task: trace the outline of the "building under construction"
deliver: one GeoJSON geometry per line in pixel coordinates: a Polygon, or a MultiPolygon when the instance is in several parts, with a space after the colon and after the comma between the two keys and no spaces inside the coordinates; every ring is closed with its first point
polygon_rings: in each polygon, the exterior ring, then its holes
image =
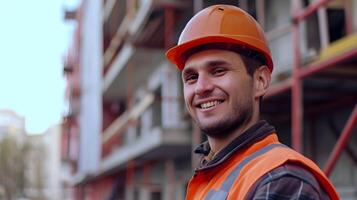
{"type": "Polygon", "coordinates": [[[265,31],[272,53],[275,67],[272,78],[272,85],[263,100],[262,117],[275,126],[282,142],[290,146],[315,161],[329,176],[343,199],[357,199],[357,103],[357,0],[195,0],[83,0],[76,11],[66,13],[67,19],[76,20],[77,26],[64,66],[67,83],[66,98],[68,102],[68,108],[63,120],[61,157],[63,161],[71,166],[73,177],[69,183],[73,189],[72,195],[73,199],[180,200],[185,198],[186,187],[198,159],[191,151],[205,139],[194,125],[185,109],[182,93],[181,74],[165,58],[164,54],[167,49],[175,45],[184,26],[194,13],[210,5],[221,3],[235,5],[249,12],[261,25],[265,31]]]}

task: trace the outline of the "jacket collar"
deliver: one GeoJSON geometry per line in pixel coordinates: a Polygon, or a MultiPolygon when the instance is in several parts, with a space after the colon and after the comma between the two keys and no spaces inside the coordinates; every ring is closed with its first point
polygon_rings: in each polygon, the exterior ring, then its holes
{"type": "Polygon", "coordinates": [[[226,160],[234,153],[244,148],[245,148],[258,141],[275,132],[275,128],[268,123],[264,120],[261,120],[241,134],[240,136],[235,139],[215,155],[212,160],[206,160],[205,158],[210,152],[210,147],[208,141],[201,144],[194,150],[194,153],[202,155],[201,161],[196,171],[205,170],[216,166],[220,164],[226,160]]]}

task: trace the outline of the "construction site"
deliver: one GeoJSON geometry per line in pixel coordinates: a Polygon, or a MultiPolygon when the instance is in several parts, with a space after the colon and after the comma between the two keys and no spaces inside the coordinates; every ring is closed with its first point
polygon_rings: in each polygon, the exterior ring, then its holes
{"type": "Polygon", "coordinates": [[[71,199],[150,200],[178,200],[185,199],[186,187],[199,160],[192,150],[206,139],[192,121],[185,107],[182,91],[181,74],[174,65],[166,61],[165,52],[176,44],[179,36],[187,21],[197,12],[208,6],[216,4],[228,4],[237,6],[251,14],[260,24],[265,31],[275,66],[270,87],[262,102],[262,118],[274,125],[282,142],[316,162],[331,180],[343,200],[357,199],[357,0],[161,0],[83,0],[75,11],[65,11],[66,19],[76,22],[76,29],[64,63],[64,72],[67,82],[66,94],[67,108],[63,117],[61,139],[61,155],[62,163],[71,167],[72,179],[62,185],[71,190],[71,199]]]}

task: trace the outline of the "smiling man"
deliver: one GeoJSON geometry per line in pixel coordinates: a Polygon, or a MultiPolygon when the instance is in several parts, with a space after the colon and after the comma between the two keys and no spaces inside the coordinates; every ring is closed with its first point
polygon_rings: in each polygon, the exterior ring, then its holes
{"type": "Polygon", "coordinates": [[[203,134],[207,135],[208,141],[200,145],[195,152],[203,155],[201,161],[188,185],[186,200],[201,200],[286,199],[339,199],[338,195],[333,186],[320,169],[310,160],[279,142],[275,129],[267,122],[259,119],[260,102],[269,87],[273,65],[271,55],[264,34],[259,25],[250,15],[237,7],[226,5],[216,5],[207,8],[196,14],[187,24],[180,36],[178,44],[167,52],[167,57],[182,73],[182,77],[185,101],[188,112],[201,130],[203,134]]]}

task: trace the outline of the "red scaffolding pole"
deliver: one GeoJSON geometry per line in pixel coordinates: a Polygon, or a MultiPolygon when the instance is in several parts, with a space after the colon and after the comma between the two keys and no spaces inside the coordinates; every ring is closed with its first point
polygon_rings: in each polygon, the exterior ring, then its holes
{"type": "Polygon", "coordinates": [[[292,73],[291,92],[291,124],[292,128],[291,132],[292,140],[292,146],[296,151],[301,152],[302,150],[302,142],[303,112],[303,101],[302,85],[301,80],[303,77],[299,74],[301,74],[300,51],[300,31],[299,29],[301,21],[305,20],[308,16],[317,11],[318,8],[328,3],[331,0],[317,0],[312,3],[304,9],[300,9],[300,0],[293,0],[291,8],[293,19],[292,29],[293,45],[293,50],[294,56],[292,73]]]}
{"type": "MultiPolygon", "coordinates": [[[[293,48],[294,58],[293,62],[292,77],[291,100],[291,108],[292,114],[291,119],[292,133],[291,131],[292,141],[292,148],[301,153],[302,148],[301,141],[301,129],[303,125],[302,122],[302,113],[303,109],[302,100],[301,83],[300,79],[298,75],[300,66],[300,37],[299,24],[299,20],[294,20],[292,26],[293,48]]],[[[292,13],[298,13],[300,9],[299,0],[294,0],[292,6],[292,13]]]]}
{"type": "MultiPolygon", "coordinates": [[[[357,53],[356,49],[342,54],[332,59],[315,64],[311,64],[301,69],[300,56],[300,32],[299,28],[300,22],[304,20],[309,16],[315,12],[321,7],[332,0],[316,0],[304,9],[300,9],[299,4],[301,0],[293,0],[292,9],[293,22],[292,27],[293,47],[294,59],[291,83],[292,97],[291,95],[292,101],[291,105],[292,111],[292,146],[296,151],[301,151],[301,139],[303,123],[302,118],[303,105],[302,104],[303,97],[302,93],[301,80],[305,77],[334,65],[344,60],[355,57],[357,53]]],[[[353,111],[344,128],[342,133],[337,142],[327,162],[324,170],[327,175],[330,175],[334,167],[346,145],[351,135],[353,130],[357,124],[357,104],[356,104],[353,111]]],[[[287,89],[290,84],[286,84],[286,86],[274,92],[276,93],[287,89]]]]}
{"type": "Polygon", "coordinates": [[[167,6],[166,8],[165,6],[164,13],[165,17],[164,18],[164,27],[165,25],[164,34],[164,46],[165,50],[167,50],[171,47],[173,42],[173,38],[174,22],[174,9],[171,7],[167,6]]]}

